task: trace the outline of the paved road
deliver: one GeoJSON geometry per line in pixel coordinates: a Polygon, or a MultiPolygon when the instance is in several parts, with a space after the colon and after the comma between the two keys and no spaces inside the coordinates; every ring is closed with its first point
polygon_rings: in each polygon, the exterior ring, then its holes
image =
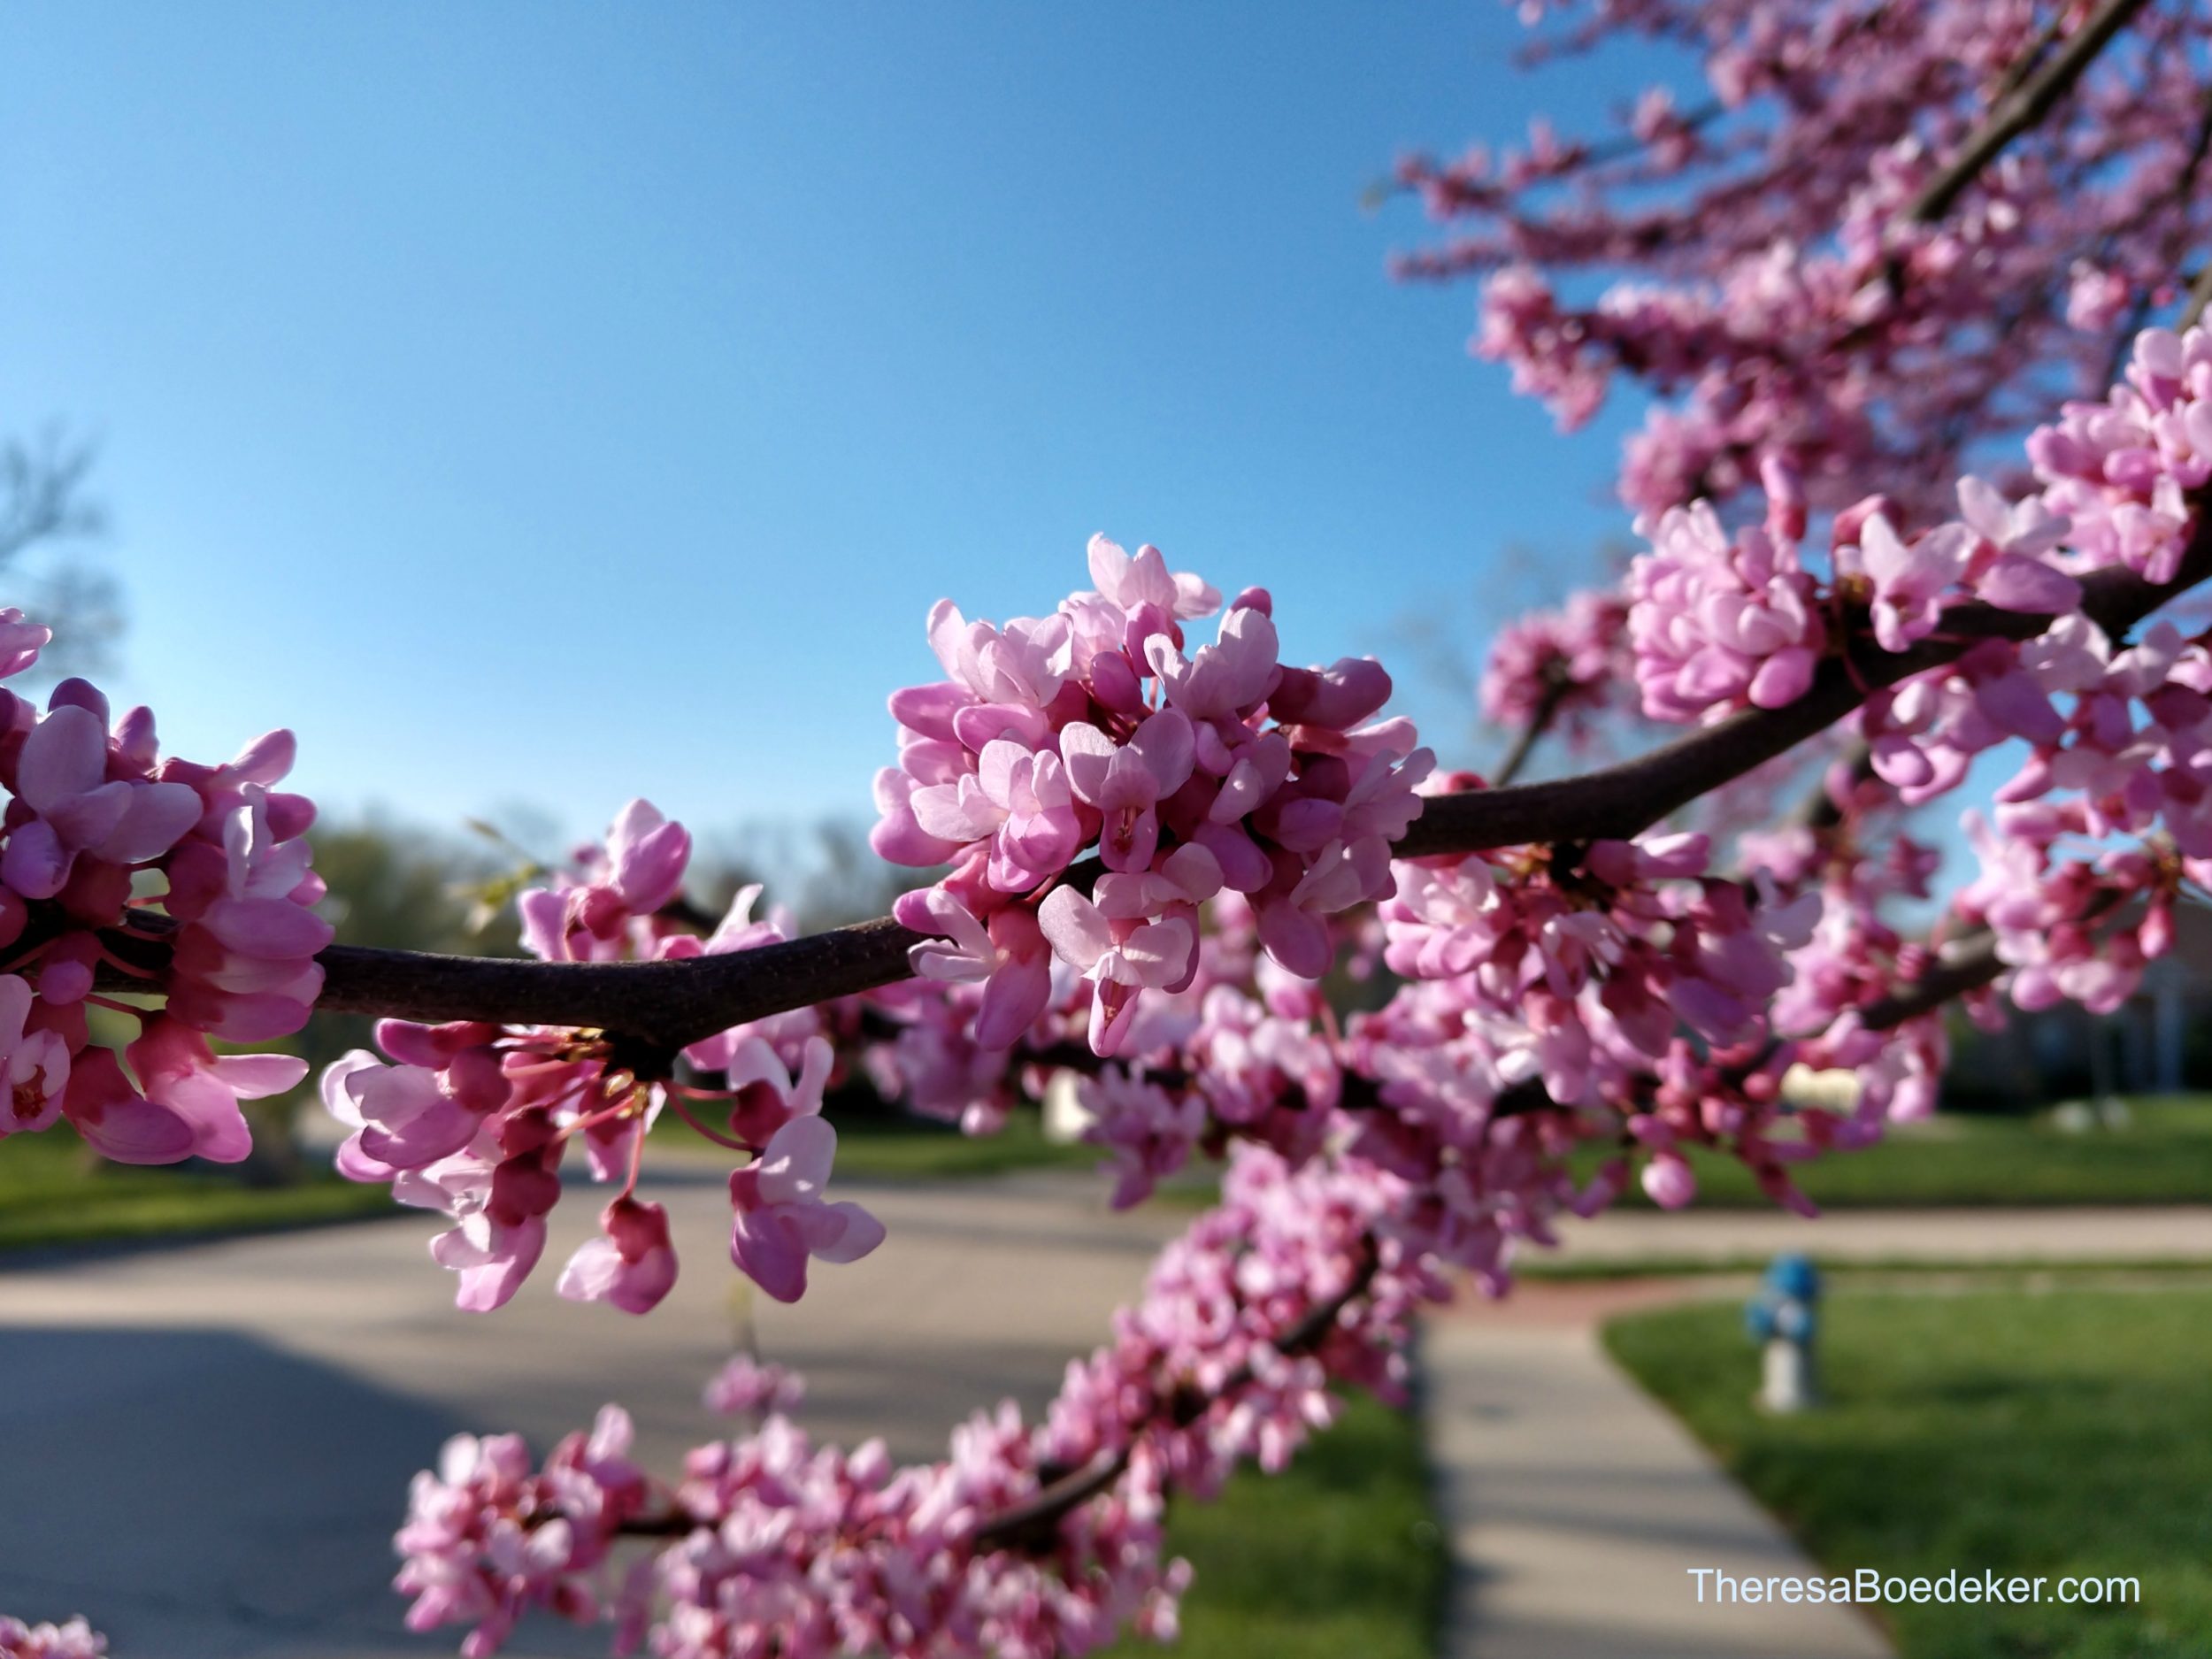
{"type": "MultiPolygon", "coordinates": [[[[688,1269],[667,1306],[643,1321],[556,1300],[552,1271],[591,1221],[588,1203],[569,1205],[541,1274],[508,1310],[478,1318],[451,1310],[449,1280],[424,1259],[425,1217],[0,1271],[0,1609],[50,1617],[83,1609],[116,1636],[119,1659],[403,1659],[454,1647],[399,1632],[388,1543],[411,1476],[452,1432],[519,1428],[541,1448],[616,1397],[634,1409],[645,1457],[662,1468],[716,1428],[695,1397],[749,1312],[721,1254],[726,1202],[718,1179],[661,1180],[688,1269]]],[[[1526,1286],[1513,1302],[1439,1321],[1427,1345],[1432,1446],[1461,1574],[1450,1653],[1487,1659],[1647,1659],[1775,1652],[1858,1659],[1881,1652],[1854,1623],[1770,1629],[1741,1610],[1710,1628],[1686,1623],[1676,1581],[1683,1565],[1794,1560],[1787,1543],[1598,1352],[1588,1333],[1597,1302],[1678,1294],[1648,1282],[1640,1286],[1526,1286]]],[[[1010,1393],[1033,1411],[1052,1394],[1067,1358],[1095,1343],[1176,1215],[1109,1216],[1095,1181],[1060,1172],[949,1186],[853,1187],[890,1225],[893,1241],[866,1263],[820,1271],[804,1304],[758,1312],[763,1351],[809,1372],[808,1420],[817,1433],[849,1441],[882,1432],[899,1457],[933,1456],[965,1412],[1010,1393]]],[[[1752,1257],[1811,1242],[1839,1256],[2110,1259],[2212,1256],[2212,1210],[1839,1214],[1819,1227],[1758,1215],[1614,1216],[1570,1240],[1571,1256],[1752,1257]]],[[[597,1636],[536,1624],[509,1650],[523,1659],[604,1652],[597,1636]]]]}
{"type": "MultiPolygon", "coordinates": [[[[554,1272],[593,1211],[573,1195],[541,1271],[507,1310],[476,1317],[450,1308],[450,1280],[422,1255],[432,1221],[419,1217],[0,1271],[0,1609],[40,1618],[83,1610],[112,1636],[119,1659],[387,1659],[454,1650],[455,1640],[411,1638],[399,1629],[388,1542],[411,1476],[453,1432],[520,1428],[541,1448],[618,1398],[636,1415],[643,1455],[661,1468],[716,1429],[696,1396],[745,1317],[723,1248],[727,1201],[718,1180],[661,1182],[687,1270],[670,1302],[643,1321],[554,1298],[554,1272]]],[[[1174,1215],[1109,1216],[1099,1183],[1058,1175],[943,1187],[844,1187],[886,1219],[892,1240],[865,1263],[820,1270],[804,1303],[760,1313],[763,1352],[809,1372],[806,1420],[818,1434],[850,1440],[881,1432],[902,1458],[941,1453],[948,1427],[971,1409],[1010,1394],[1033,1411],[1051,1395],[1068,1357],[1100,1340],[1110,1307],[1133,1294],[1174,1215]]],[[[509,1651],[520,1656],[604,1653],[604,1640],[534,1622],[509,1651]]]]}

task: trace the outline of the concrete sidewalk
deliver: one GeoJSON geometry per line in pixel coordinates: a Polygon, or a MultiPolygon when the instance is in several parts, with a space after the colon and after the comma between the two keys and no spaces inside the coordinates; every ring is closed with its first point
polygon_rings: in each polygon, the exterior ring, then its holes
{"type": "Polygon", "coordinates": [[[1736,1578],[1813,1574],[1816,1571],[1778,1525],[1723,1475],[1686,1431],[1610,1363],[1597,1343],[1596,1320],[1630,1307],[1678,1300],[1692,1286],[1647,1280],[1632,1286],[1523,1286],[1506,1304],[1462,1306],[1425,1324],[1423,1354],[1428,1440],[1439,1503],[1455,1560],[1444,1659],[1884,1659],[1891,1651],[1873,1626],[1847,1610],[1831,1607],[1700,1603],[1691,1568],[1715,1567],[1736,1578]]]}
{"type": "MultiPolygon", "coordinates": [[[[1873,1625],[1847,1609],[1699,1601],[1692,1568],[1714,1567],[1733,1577],[1809,1576],[1816,1571],[1782,1529],[1726,1478],[1682,1426],[1612,1363],[1598,1342],[1597,1325],[1615,1313],[1707,1294],[1741,1295],[1741,1282],[1713,1277],[1549,1282],[1525,1279],[1505,1302],[1486,1304],[1471,1295],[1425,1325],[1423,1354],[1429,1448],[1455,1563],[1447,1659],[1878,1659],[1890,1651],[1873,1625]]],[[[1791,1248],[1834,1263],[2033,1264],[2212,1262],[2212,1207],[1834,1211],[1815,1224],[1780,1211],[1611,1212],[1594,1222],[1565,1224],[1562,1249],[1539,1256],[1586,1265],[1701,1263],[1759,1265],[1791,1248]]]]}
{"type": "MultiPolygon", "coordinates": [[[[727,1192],[720,1179],[657,1180],[651,1194],[668,1204],[684,1273],[667,1303],[641,1320],[554,1297],[558,1268],[596,1214],[587,1193],[572,1192],[540,1270],[510,1308],[485,1317],[454,1310],[451,1278],[426,1260],[429,1216],[0,1271],[0,1609],[37,1618],[85,1612],[127,1659],[394,1659],[456,1651],[457,1630],[417,1640],[402,1632],[389,1538],[405,1507],[407,1483],[452,1432],[520,1429],[541,1452],[611,1399],[633,1409],[644,1462],[667,1471],[687,1447],[727,1431],[698,1403],[700,1386],[728,1354],[745,1309],[726,1256],[727,1192]]],[[[1096,1179],[1064,1173],[949,1185],[840,1186],[885,1219],[891,1240],[864,1263],[817,1269],[806,1300],[759,1313],[764,1356],[805,1370],[811,1387],[801,1418],[818,1437],[851,1442],[880,1433],[901,1459],[941,1455],[953,1423],[1010,1394],[1033,1413],[1056,1390],[1067,1359],[1102,1340],[1110,1308],[1135,1293],[1154,1249],[1184,1218],[1164,1214],[1109,1215],[1096,1179]]],[[[605,1654],[607,1634],[533,1618],[506,1651],[515,1656],[605,1654]]]]}

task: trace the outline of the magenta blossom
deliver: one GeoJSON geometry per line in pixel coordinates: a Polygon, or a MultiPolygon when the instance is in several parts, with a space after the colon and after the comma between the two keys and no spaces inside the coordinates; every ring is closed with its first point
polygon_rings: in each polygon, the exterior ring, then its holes
{"type": "Polygon", "coordinates": [[[667,903],[677,893],[691,852],[690,834],[681,824],[668,820],[652,803],[641,798],[631,801],[616,818],[608,833],[605,853],[609,881],[632,912],[649,915],[667,903]]]}
{"type": "Polygon", "coordinates": [[[1094,982],[1095,993],[1091,1008],[1089,1040],[1093,1052],[1102,1056],[1117,1052],[1135,1013],[1137,995],[1143,988],[1167,989],[1187,979],[1194,959],[1197,933],[1190,921],[1179,916],[1150,922],[1113,921],[1098,906],[1071,887],[1062,886],[1047,897],[1039,912],[1039,922],[1057,955],[1094,982]]]}
{"type": "Polygon", "coordinates": [[[1278,662],[1279,640],[1270,616],[1256,605],[1240,604],[1223,617],[1216,645],[1201,647],[1187,663],[1164,636],[1155,634],[1147,641],[1148,662],[1166,688],[1167,700],[1194,721],[1233,716],[1267,699],[1283,674],[1278,662]]]}
{"type": "Polygon", "coordinates": [[[1110,871],[1141,871],[1148,867],[1157,846],[1160,828],[1156,808],[1190,779],[1194,761],[1194,741],[1190,718],[1172,707],[1147,717],[1125,744],[1118,744],[1094,726],[1079,721],[1063,728],[1059,740],[1075,795],[1103,816],[1100,855],[1110,871]]]}
{"type": "MultiPolygon", "coordinates": [[[[109,1652],[105,1637],[95,1632],[82,1617],[73,1617],[59,1626],[49,1623],[29,1625],[12,1617],[0,1617],[0,1659],[101,1659],[109,1652]]],[[[0,649],[5,649],[5,629],[0,629],[0,649]]],[[[38,628],[36,632],[42,636],[47,630],[38,628]]]]}
{"type": "Polygon", "coordinates": [[[434,1263],[457,1273],[456,1307],[470,1312],[492,1312],[510,1301],[542,1255],[547,1235],[544,1215],[532,1214],[513,1221],[501,1219],[485,1209],[464,1213],[453,1227],[432,1239],[429,1251],[434,1263]]]}
{"type": "Polygon", "coordinates": [[[726,1416],[745,1416],[792,1411],[803,1402],[807,1388],[803,1377],[780,1365],[762,1363],[748,1353],[734,1355],[705,1385],[701,1399],[709,1409],[726,1416]]]}
{"type": "Polygon", "coordinates": [[[934,887],[902,895],[894,914],[916,931],[943,934],[913,948],[910,963],[922,978],[949,983],[985,983],[973,1028],[973,1041],[983,1048],[1010,1048],[1046,1008],[1051,991],[1050,952],[1035,915],[1025,909],[1005,909],[994,913],[987,926],[943,888],[934,887]]]}
{"type": "Polygon", "coordinates": [[[60,701],[70,682],[55,693],[57,703],[25,739],[16,767],[15,794],[35,816],[11,831],[0,859],[0,879],[27,899],[51,898],[65,886],[80,852],[112,864],[129,865],[153,860],[173,847],[202,818],[200,795],[185,784],[108,778],[109,739],[100,714],[78,703],[60,701]]]}
{"type": "Polygon", "coordinates": [[[1940,600],[1964,575],[1975,545],[1972,534],[1962,526],[1948,524],[1905,541],[1882,513],[1867,516],[1860,529],[1858,545],[1838,549],[1838,564],[1845,572],[1860,574],[1871,585],[1871,613],[1877,640],[1886,651],[1900,652],[1936,629],[1941,609],[1940,600]]]}
{"type": "Polygon", "coordinates": [[[1148,604],[1174,618],[1187,618],[1207,616],[1220,605],[1220,593],[1194,574],[1168,572],[1161,549],[1149,544],[1141,545],[1133,557],[1102,534],[1094,534],[1086,552],[1091,574],[1100,595],[1129,614],[1148,604]]]}
{"type": "Polygon", "coordinates": [[[677,1260],[671,1246],[665,1208],[624,1195],[611,1202],[601,1214],[602,1234],[588,1240],[576,1250],[557,1282],[557,1294],[572,1301],[603,1301],[629,1314],[643,1314],[657,1306],[672,1286],[677,1275],[677,1260]]]}
{"type": "Polygon", "coordinates": [[[834,1129],[818,1115],[803,1115],[778,1128],[756,1164],[732,1172],[728,1184],[735,1214],[731,1246],[733,1261],[772,1298],[795,1303],[804,1293],[809,1257],[845,1264],[868,1256],[886,1237],[883,1225],[856,1203],[826,1202],[822,1196],[833,1163],[837,1140],[834,1129]]]}
{"type": "Polygon", "coordinates": [[[251,1134],[239,1109],[238,1101],[278,1095],[296,1086],[307,1074],[308,1062],[294,1056],[273,1054],[214,1056],[201,1033],[166,1015],[151,1019],[125,1052],[149,1100],[172,1110],[193,1127],[191,1155],[216,1163],[239,1163],[251,1152],[251,1134]]]}
{"type": "Polygon", "coordinates": [[[33,987],[17,974],[0,975],[0,1066],[4,1066],[7,1098],[0,1102],[0,1139],[11,1133],[37,1132],[50,1127],[59,1117],[70,1069],[70,1055],[66,1041],[51,1030],[26,1031],[26,1022],[34,1009],[33,987]]]}

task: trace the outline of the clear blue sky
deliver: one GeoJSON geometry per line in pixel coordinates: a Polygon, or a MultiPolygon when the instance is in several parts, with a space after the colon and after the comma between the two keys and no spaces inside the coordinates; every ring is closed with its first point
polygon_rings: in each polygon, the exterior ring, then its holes
{"type": "Polygon", "coordinates": [[[58,415],[104,441],[97,480],[116,526],[105,550],[134,615],[116,689],[155,706],[170,748],[212,759],[270,724],[299,731],[301,785],[343,812],[376,801],[426,823],[534,802],[585,831],[640,792],[698,826],[868,810],[868,780],[894,747],[884,695],[933,673],[922,618],[946,594],[973,616],[1036,613],[1082,582],[1087,534],[1153,541],[1226,589],[1266,582],[1293,655],[1382,654],[1447,752],[1471,753],[1471,715],[1400,642],[1409,618],[1473,617],[1514,574],[1501,551],[1518,542],[1568,556],[1627,526],[1601,498],[1620,423],[1569,442],[1466,351],[1471,293],[1392,284],[1385,257],[1424,232],[1411,204],[1363,212],[1359,197],[1403,148],[1514,134],[1540,106],[1588,119],[1627,83],[1586,73],[1528,80],[1508,63],[1520,31],[1499,4],[1003,5],[154,4],[12,5],[0,135],[0,422],[19,432],[58,415]]]}

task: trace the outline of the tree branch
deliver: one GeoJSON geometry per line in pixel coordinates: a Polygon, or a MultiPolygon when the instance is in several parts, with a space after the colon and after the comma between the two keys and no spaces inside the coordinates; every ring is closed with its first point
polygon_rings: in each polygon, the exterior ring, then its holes
{"type": "Polygon", "coordinates": [[[1495,787],[1511,784],[1517,777],[1553,720],[1572,685],[1563,677],[1552,679],[1539,703],[1499,765],[1491,781],[1495,787]]]}
{"type": "MultiPolygon", "coordinates": [[[[745,951],[662,963],[565,964],[333,946],[319,955],[326,982],[317,1005],[326,1010],[429,1022],[467,1020],[613,1031],[673,1048],[735,1025],[887,985],[909,977],[908,949],[923,937],[885,918],[745,951]]],[[[1746,710],[1634,759],[1578,777],[1433,798],[1393,850],[1401,858],[1462,854],[1504,846],[1632,838],[1711,789],[1782,753],[1856,709],[1869,692],[1952,661],[1981,638],[2027,639],[2043,631],[2050,618],[1967,603],[1945,612],[1945,633],[1898,655],[1866,649],[1825,662],[1806,696],[1781,709],[1746,710]]],[[[2176,580],[2154,586],[2122,569],[2101,571],[2084,579],[2086,614],[2116,638],[2177,594],[2212,576],[2212,513],[2200,512],[2176,580]]],[[[110,946],[144,967],[159,968],[166,946],[108,934],[110,946]]]]}
{"type": "MultiPolygon", "coordinates": [[[[1141,1424],[1133,1433],[1131,1443],[1044,1482],[1034,1494],[984,1520],[972,1537],[978,1550],[1048,1547],[1062,1517],[1110,1488],[1127,1470],[1135,1438],[1145,1431],[1141,1424]]],[[[1909,986],[1862,1010],[1863,1024],[1870,1030],[1886,1030],[1931,1011],[1959,995],[1991,983],[2005,971],[1992,938],[1984,936],[1950,960],[1932,968],[1909,986]]],[[[1319,1346],[1346,1309],[1371,1286],[1380,1265],[1379,1245],[1371,1233],[1364,1236],[1361,1264],[1343,1290],[1313,1307],[1273,1345],[1285,1355],[1303,1354],[1319,1346]]],[[[1178,1426],[1187,1426],[1252,1376],[1245,1365],[1210,1396],[1168,1395],[1178,1426]]],[[[1493,1107],[1495,1114],[1538,1110],[1550,1103],[1539,1084],[1525,1084],[1506,1092],[1493,1107]]]]}
{"type": "Polygon", "coordinates": [[[2018,135],[2038,124],[2060,101],[2095,58],[2144,4],[2146,0],[2108,0],[2039,68],[2000,96],[1983,121],[1943,169],[1924,187],[1905,212],[1907,220],[1925,224],[1939,221],[1983,170],[2018,135]]]}
{"type": "MultiPolygon", "coordinates": [[[[1640,757],[1580,777],[1432,799],[1394,850],[1403,858],[1527,843],[1631,839],[1693,801],[1787,750],[1857,709],[1868,694],[1953,661],[1982,638],[2029,639],[2045,631],[2052,618],[1973,603],[1946,611],[1943,633],[1899,654],[1864,649],[1824,661],[1805,696],[1778,710],[1746,710],[1640,757]]],[[[2181,569],[2172,584],[2153,585],[2122,569],[2101,570],[2084,579],[2085,613],[2115,638],[2176,595],[2212,576],[2212,513],[2200,512],[2181,569]]]]}
{"type": "MultiPolygon", "coordinates": [[[[1102,1452],[1080,1467],[1042,1484],[1034,1494],[983,1520],[972,1537],[978,1551],[1042,1547],[1053,1539],[1059,1521],[1083,1503],[1107,1490],[1126,1471],[1135,1440],[1148,1425],[1139,1425],[1126,1445],[1113,1452],[1102,1452]]],[[[1362,1235],[1359,1265],[1342,1290],[1312,1307],[1272,1345],[1279,1354],[1295,1356],[1319,1348],[1346,1308],[1370,1287],[1380,1266],[1379,1244],[1371,1234],[1362,1235]]],[[[1210,1395],[1170,1393],[1164,1403],[1178,1426],[1189,1426],[1221,1399],[1254,1379],[1249,1363],[1239,1367],[1210,1395]]]]}

